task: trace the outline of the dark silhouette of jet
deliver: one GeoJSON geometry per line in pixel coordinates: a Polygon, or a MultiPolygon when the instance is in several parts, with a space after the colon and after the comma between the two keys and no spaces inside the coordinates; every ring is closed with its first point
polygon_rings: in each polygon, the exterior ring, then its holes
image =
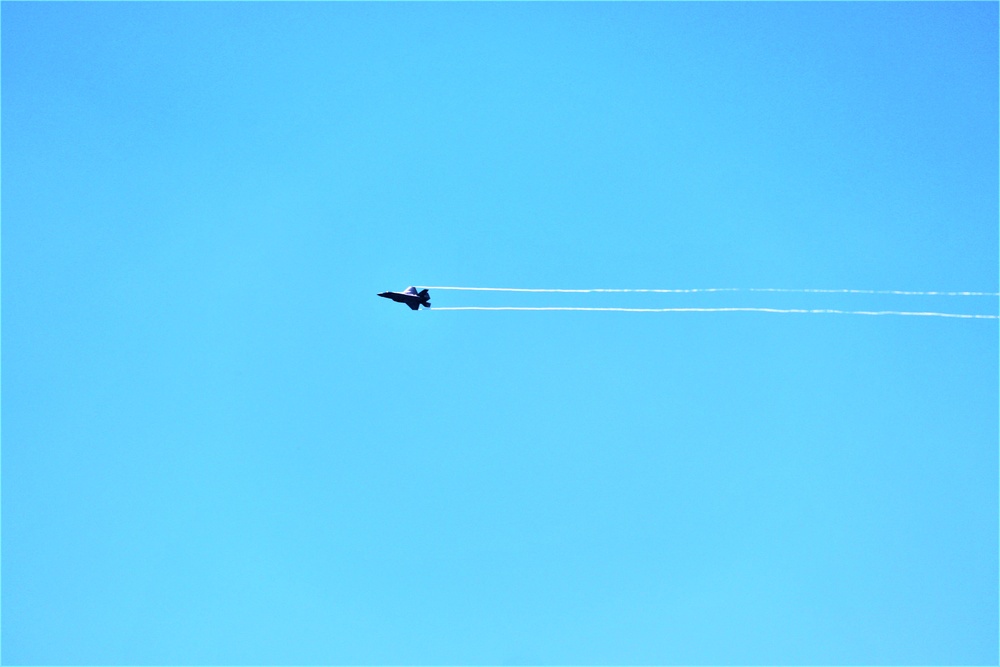
{"type": "Polygon", "coordinates": [[[418,310],[421,304],[426,308],[431,308],[429,293],[427,289],[423,289],[418,292],[415,287],[411,286],[402,292],[393,292],[389,291],[377,294],[378,296],[390,299],[396,302],[404,303],[409,306],[412,310],[418,310]]]}

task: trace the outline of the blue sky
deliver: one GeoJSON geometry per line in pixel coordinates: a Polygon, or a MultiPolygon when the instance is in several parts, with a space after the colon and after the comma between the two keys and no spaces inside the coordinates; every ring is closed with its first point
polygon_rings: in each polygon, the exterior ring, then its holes
{"type": "MultiPolygon", "coordinates": [[[[2,662],[13,664],[990,664],[998,662],[998,333],[996,320],[747,313],[411,312],[374,294],[413,285],[585,288],[764,288],[998,291],[998,9],[995,3],[661,4],[2,3],[3,424],[2,662]]],[[[811,294],[487,294],[432,291],[433,305],[827,308],[997,313],[997,298],[811,294]]]]}

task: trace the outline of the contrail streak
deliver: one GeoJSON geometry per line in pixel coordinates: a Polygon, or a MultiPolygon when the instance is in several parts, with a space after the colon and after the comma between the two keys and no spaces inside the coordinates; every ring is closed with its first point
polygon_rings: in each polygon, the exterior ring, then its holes
{"type": "Polygon", "coordinates": [[[865,290],[849,289],[802,289],[780,288],[704,288],[682,289],[616,289],[612,288],[578,289],[502,288],[492,287],[423,286],[428,289],[443,290],[545,293],[699,293],[744,292],[793,293],[861,294],[878,295],[941,296],[1000,296],[999,292],[987,292],[965,291],[958,292],[940,291],[865,290]]]}
{"type": "Polygon", "coordinates": [[[635,308],[613,307],[552,307],[460,306],[458,307],[435,307],[433,311],[594,311],[617,312],[646,312],[669,313],[695,312],[706,313],[739,312],[752,312],[786,314],[829,314],[875,316],[909,316],[972,319],[1000,319],[999,315],[968,314],[932,312],[886,311],[856,311],[829,309],[788,309],[745,307],[687,308],[635,308]]]}

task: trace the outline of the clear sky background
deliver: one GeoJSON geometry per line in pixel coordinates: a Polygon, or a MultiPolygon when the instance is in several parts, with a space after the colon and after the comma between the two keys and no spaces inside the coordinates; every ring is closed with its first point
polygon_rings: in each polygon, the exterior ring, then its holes
{"type": "MultiPolygon", "coordinates": [[[[998,7],[996,3],[694,4],[174,4],[2,3],[3,426],[2,435],[2,662],[9,664],[639,664],[997,664],[998,636],[998,321],[747,313],[413,312],[374,294],[411,285],[589,288],[774,287],[998,291],[998,7]]],[[[435,293],[433,305],[746,306],[997,312],[997,298],[778,294],[604,295],[435,293]]]]}

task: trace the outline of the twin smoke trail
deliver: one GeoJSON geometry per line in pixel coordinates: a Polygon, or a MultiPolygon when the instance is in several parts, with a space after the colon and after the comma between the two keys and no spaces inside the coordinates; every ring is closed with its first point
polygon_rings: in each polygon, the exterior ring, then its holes
{"type": "Polygon", "coordinates": [[[465,287],[443,286],[428,286],[426,289],[468,291],[523,292],[544,293],[703,293],[726,292],[760,292],[783,293],[818,293],[841,294],[898,295],[931,296],[1000,296],[999,292],[950,292],[928,291],[870,290],[840,289],[799,289],[777,288],[706,288],[684,289],[609,289],[605,288],[585,289],[549,289],[527,288],[465,287]]]}
{"type": "MultiPolygon", "coordinates": [[[[882,310],[875,311],[829,309],[768,308],[762,307],[683,307],[661,308],[591,307],[569,307],[547,306],[543,307],[513,306],[457,306],[434,308],[440,311],[583,311],[679,313],[684,312],[720,313],[725,312],[753,312],[787,314],[830,314],[876,316],[886,315],[970,319],[1000,319],[998,315],[934,312],[882,310]]],[[[556,289],[431,286],[427,289],[442,290],[547,293],[658,293],[671,294],[737,292],[797,293],[845,294],[968,297],[998,297],[1000,293],[990,292],[949,292],[927,291],[825,289],[749,288],[644,289],[556,289]]]]}

